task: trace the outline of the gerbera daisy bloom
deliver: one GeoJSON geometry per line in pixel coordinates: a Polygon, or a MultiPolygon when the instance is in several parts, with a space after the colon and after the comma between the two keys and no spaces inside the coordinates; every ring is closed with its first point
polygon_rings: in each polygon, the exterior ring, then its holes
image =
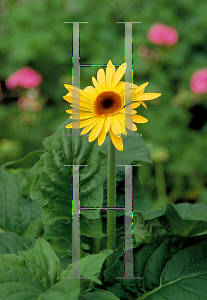
{"type": "Polygon", "coordinates": [[[147,107],[143,101],[155,99],[161,95],[160,93],[144,93],[145,87],[147,86],[148,82],[139,86],[125,82],[120,81],[124,74],[126,69],[126,63],[122,64],[116,71],[114,66],[110,60],[107,65],[105,73],[102,68],[98,70],[97,76],[97,80],[92,76],[92,80],[94,87],[89,86],[82,90],[71,85],[64,85],[69,92],[63,98],[70,103],[73,109],[66,110],[67,113],[71,114],[70,119],[78,120],[67,125],[66,128],[81,128],[86,127],[81,131],[81,135],[88,133],[91,130],[88,141],[92,143],[98,136],[98,145],[101,146],[106,138],[106,134],[109,132],[113,144],[119,151],[123,151],[123,142],[121,137],[121,133],[127,135],[126,128],[134,131],[138,130],[136,126],[133,122],[138,123],[145,123],[149,121],[142,116],[138,115],[135,109],[142,104],[146,109],[147,107]]]}

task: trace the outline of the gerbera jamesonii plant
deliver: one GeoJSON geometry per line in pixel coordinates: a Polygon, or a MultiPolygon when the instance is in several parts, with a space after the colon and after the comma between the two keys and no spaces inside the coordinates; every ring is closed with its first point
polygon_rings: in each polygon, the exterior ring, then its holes
{"type": "MultiPolygon", "coordinates": [[[[105,73],[102,68],[98,70],[97,76],[97,80],[92,76],[92,80],[94,87],[89,86],[82,90],[74,86],[65,84],[65,88],[70,92],[62,98],[71,103],[72,109],[65,111],[71,115],[70,119],[77,120],[67,125],[66,128],[85,128],[81,131],[81,135],[88,133],[90,131],[88,141],[92,143],[98,136],[98,145],[101,146],[104,142],[108,131],[110,136],[109,141],[108,156],[107,201],[107,208],[116,208],[116,149],[123,152],[123,142],[121,137],[121,133],[127,135],[126,128],[135,131],[138,129],[134,123],[144,123],[149,122],[145,117],[138,115],[136,110],[141,104],[146,108],[144,101],[154,99],[160,96],[160,93],[144,93],[146,87],[148,82],[139,86],[126,82],[120,81],[124,74],[127,66],[125,62],[116,70],[110,59],[105,73]]],[[[107,248],[115,251],[116,214],[116,210],[107,210],[107,248]]],[[[108,268],[114,261],[114,256],[110,255],[107,260],[108,268]]]]}

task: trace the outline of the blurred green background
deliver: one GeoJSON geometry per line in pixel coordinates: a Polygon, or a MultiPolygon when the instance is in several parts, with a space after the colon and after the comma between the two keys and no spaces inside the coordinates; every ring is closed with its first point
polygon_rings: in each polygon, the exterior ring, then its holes
{"type": "MultiPolygon", "coordinates": [[[[190,89],[189,85],[192,74],[199,69],[207,68],[207,25],[206,20],[207,2],[203,0],[131,0],[111,1],[79,0],[75,1],[57,0],[0,0],[0,77],[1,83],[0,106],[0,164],[23,157],[33,150],[44,149],[42,140],[55,132],[58,125],[65,121],[68,117],[65,111],[70,105],[62,98],[66,93],[63,83],[72,84],[72,24],[64,24],[63,21],[75,21],[90,22],[86,24],[80,24],[80,64],[106,64],[110,58],[114,64],[120,64],[124,62],[124,25],[116,22],[125,21],[140,21],[141,24],[133,24],[133,43],[134,83],[139,85],[149,80],[146,92],[162,92],[162,97],[148,102],[148,109],[138,107],[138,113],[148,119],[148,123],[138,125],[138,132],[142,134],[144,140],[151,152],[153,166],[143,163],[140,172],[140,179],[150,200],[156,207],[160,207],[170,202],[177,203],[183,202],[198,203],[207,203],[207,162],[206,158],[207,150],[207,94],[194,94],[190,89]],[[7,90],[5,86],[5,80],[18,69],[28,65],[41,73],[44,81],[41,86],[31,91],[19,88],[12,90],[7,90]],[[156,23],[163,23],[176,29],[179,35],[179,41],[175,46],[155,45],[148,40],[147,33],[150,27],[156,23]],[[20,106],[19,97],[30,97],[34,100],[35,105],[20,106]]],[[[80,88],[91,85],[91,77],[96,75],[98,67],[81,67],[80,88]]]]}

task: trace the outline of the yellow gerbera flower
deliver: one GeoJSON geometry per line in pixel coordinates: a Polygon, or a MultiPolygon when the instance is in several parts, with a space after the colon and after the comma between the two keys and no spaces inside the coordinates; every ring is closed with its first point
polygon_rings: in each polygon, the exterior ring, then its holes
{"type": "Polygon", "coordinates": [[[82,135],[87,133],[91,130],[88,141],[92,143],[98,136],[98,145],[101,146],[105,140],[107,132],[109,132],[112,142],[119,151],[123,151],[123,142],[121,137],[121,133],[127,135],[126,128],[134,131],[138,130],[136,126],[133,122],[138,123],[145,123],[149,121],[147,119],[137,114],[136,108],[142,104],[146,109],[147,107],[144,101],[154,99],[160,96],[160,93],[147,93],[143,94],[148,83],[145,83],[140,86],[120,81],[124,74],[126,69],[126,63],[122,64],[115,72],[115,67],[110,60],[106,66],[106,74],[102,68],[98,70],[97,76],[97,80],[92,76],[92,80],[94,87],[89,86],[82,90],[71,85],[64,85],[69,92],[63,98],[70,103],[73,109],[66,110],[67,113],[72,114],[71,119],[79,120],[66,125],[66,128],[81,128],[85,127],[81,132],[82,135]],[[133,99],[134,103],[130,103],[133,99]]]}

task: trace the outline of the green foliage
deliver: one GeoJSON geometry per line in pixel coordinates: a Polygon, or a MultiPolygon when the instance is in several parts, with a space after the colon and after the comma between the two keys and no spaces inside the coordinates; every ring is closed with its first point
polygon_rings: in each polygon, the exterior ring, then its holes
{"type": "Polygon", "coordinates": [[[23,236],[27,235],[28,230],[30,229],[32,225],[41,221],[41,206],[39,201],[32,201],[28,195],[23,193],[23,189],[27,183],[27,178],[21,174],[12,174],[8,172],[2,167],[0,169],[0,208],[1,212],[0,219],[0,227],[1,232],[7,231],[11,231],[23,236]]]}
{"type": "Polygon", "coordinates": [[[47,243],[44,239],[38,238],[34,247],[27,251],[18,251],[19,256],[12,254],[8,254],[0,255],[0,285],[1,299],[5,299],[2,297],[8,297],[16,299],[23,299],[25,300],[34,298],[39,300],[54,299],[57,297],[62,300],[77,299],[79,292],[79,287],[77,281],[74,280],[57,282],[57,277],[60,273],[60,263],[58,258],[53,251],[49,243],[47,243]]]}
{"type": "MultiPolygon", "coordinates": [[[[32,168],[31,172],[37,175],[35,180],[31,188],[31,195],[32,199],[46,200],[48,203],[43,206],[43,222],[45,226],[57,220],[67,219],[71,220],[72,206],[72,165],[81,165],[79,174],[80,178],[80,202],[82,207],[92,207],[96,206],[101,207],[103,201],[102,190],[102,184],[106,177],[107,173],[107,156],[104,154],[99,152],[98,146],[96,142],[88,143],[87,136],[75,136],[71,137],[66,135],[72,133],[72,130],[68,131],[65,126],[68,122],[66,121],[58,127],[57,132],[53,135],[45,140],[44,144],[48,151],[40,157],[40,161],[32,168]]],[[[99,216],[99,211],[92,212],[85,210],[81,212],[86,217],[90,219],[97,219],[99,216]]]]}
{"type": "Polygon", "coordinates": [[[133,233],[137,244],[152,241],[156,239],[160,236],[168,232],[178,235],[187,237],[199,235],[207,232],[207,217],[206,213],[207,207],[206,205],[191,205],[187,203],[178,205],[168,204],[166,208],[159,209],[154,211],[148,211],[138,212],[134,211],[134,229],[133,233]]]}
{"type": "MultiPolygon", "coordinates": [[[[132,163],[133,160],[135,164],[141,161],[149,163],[151,163],[150,153],[148,149],[145,145],[141,136],[139,136],[136,132],[131,136],[123,136],[122,138],[124,146],[123,151],[117,151],[117,157],[116,159],[117,165],[128,165],[132,163]]],[[[108,139],[109,137],[107,136],[104,142],[100,147],[100,151],[107,155],[108,152],[108,139]]]]}
{"type": "Polygon", "coordinates": [[[124,273],[124,256],[120,257],[113,265],[112,268],[105,271],[105,281],[107,289],[115,294],[120,300],[125,299],[143,299],[156,300],[163,297],[166,299],[176,299],[189,298],[194,299],[205,298],[207,295],[206,287],[207,273],[206,269],[207,263],[207,254],[206,250],[207,243],[206,236],[203,236],[191,238],[186,238],[175,236],[170,236],[166,235],[151,243],[142,245],[135,249],[133,259],[134,263],[133,268],[134,277],[141,277],[141,279],[116,279],[116,277],[123,277],[124,273]]]}
{"type": "MultiPolygon", "coordinates": [[[[121,64],[124,60],[124,25],[116,22],[134,20],[142,23],[133,25],[133,80],[137,85],[149,80],[148,92],[162,92],[161,98],[151,101],[147,110],[138,107],[138,114],[142,115],[149,119],[149,123],[138,126],[138,131],[142,133],[146,144],[151,143],[150,151],[153,152],[154,146],[167,148],[170,156],[165,162],[166,187],[169,201],[197,201],[204,202],[206,186],[206,173],[207,165],[200,154],[206,149],[206,122],[199,130],[200,113],[197,117],[196,123],[197,130],[190,129],[189,125],[194,116],[191,110],[196,104],[206,109],[206,95],[197,95],[192,93],[189,88],[190,78],[195,71],[207,67],[206,51],[207,47],[205,19],[206,1],[202,0],[198,1],[192,0],[186,1],[174,0],[164,1],[152,0],[148,1],[124,0],[120,3],[116,1],[82,1],[51,0],[45,1],[19,1],[2,1],[1,6],[1,19],[0,23],[1,35],[0,53],[1,59],[0,78],[4,80],[17,69],[28,65],[36,69],[42,74],[44,81],[41,87],[40,96],[46,100],[50,99],[55,102],[52,107],[46,104],[42,111],[17,110],[16,103],[12,103],[7,106],[1,104],[0,117],[0,163],[20,158],[33,150],[41,149],[43,139],[53,133],[58,124],[62,123],[65,118],[65,109],[69,108],[62,97],[66,92],[63,83],[72,84],[72,24],[64,24],[63,21],[75,21],[88,22],[88,24],[80,24],[80,64],[106,64],[110,58],[116,64],[121,64]],[[175,28],[179,35],[179,41],[175,46],[154,45],[147,39],[147,32],[152,25],[160,22],[175,28]],[[38,18],[41,14],[45,18],[38,18]]],[[[149,166],[145,166],[140,174],[140,178],[152,202],[157,202],[158,206],[164,206],[168,203],[160,201],[157,189],[157,183],[153,178],[153,169],[149,166]]],[[[97,67],[85,67],[80,69],[80,88],[91,85],[91,77],[96,75],[97,67]]],[[[12,97],[21,97],[21,91],[14,91],[12,97]]]]}
{"type": "MultiPolygon", "coordinates": [[[[134,276],[143,278],[134,280],[127,279],[123,281],[115,277],[122,277],[124,272],[124,211],[117,212],[115,263],[105,272],[105,259],[111,254],[113,250],[106,250],[106,211],[98,215],[96,210],[92,210],[90,214],[81,214],[80,219],[80,261],[75,263],[74,267],[80,263],[80,275],[85,278],[79,279],[66,279],[73,276],[72,253],[72,170],[63,165],[88,165],[88,169],[80,166],[80,202],[82,207],[86,196],[85,205],[92,207],[96,206],[94,201],[100,201],[99,206],[106,206],[106,174],[107,152],[98,148],[96,142],[88,143],[87,136],[67,136],[65,126],[68,120],[58,127],[56,133],[43,142],[47,150],[33,152],[21,159],[8,163],[1,167],[1,184],[0,195],[4,217],[2,221],[2,231],[9,231],[0,234],[0,294],[19,299],[24,292],[24,299],[53,299],[57,297],[61,300],[74,299],[140,299],[154,299],[163,295],[168,299],[175,299],[193,294],[197,297],[205,294],[205,276],[207,259],[206,246],[206,205],[196,205],[184,204],[176,205],[170,204],[165,208],[151,210],[146,194],[139,181],[138,172],[138,166],[133,167],[133,187],[134,239],[134,276]],[[44,233],[43,238],[37,236],[39,229],[39,220],[42,216],[44,233]],[[28,194],[23,192],[26,185],[31,189],[31,194],[35,200],[31,201],[28,194]],[[16,214],[14,210],[5,209],[9,205],[16,208],[19,223],[15,221],[16,214]],[[30,169],[35,176],[32,183],[28,181],[30,169]],[[98,194],[93,198],[93,194],[97,188],[98,194]],[[32,225],[38,229],[28,230],[32,225]],[[34,235],[36,240],[27,238],[34,235]],[[42,204],[42,215],[39,210],[42,204]],[[27,200],[23,206],[23,199],[27,200]],[[62,209],[62,205],[68,209],[62,209]]],[[[125,142],[129,150],[137,143],[138,152],[123,154],[125,160],[132,164],[144,160],[150,162],[149,152],[142,140],[137,134],[136,141],[128,138],[125,142]]],[[[124,184],[125,174],[121,167],[117,171],[117,206],[124,207],[124,184]]]]}
{"type": "MultiPolygon", "coordinates": [[[[158,1],[154,0],[93,1],[40,0],[24,1],[17,0],[0,2],[0,32],[1,36],[0,51],[0,79],[4,81],[17,69],[28,65],[39,71],[44,80],[42,85],[33,91],[37,109],[21,106],[19,99],[28,96],[31,91],[17,89],[10,92],[2,86],[0,92],[0,163],[4,165],[0,169],[0,299],[74,300],[101,299],[119,300],[206,299],[207,261],[206,177],[207,163],[205,159],[207,126],[205,121],[199,126],[203,114],[193,112],[198,105],[206,114],[206,94],[200,95],[191,92],[189,86],[191,76],[196,70],[207,67],[206,13],[207,1],[183,0],[158,1]],[[117,65],[124,62],[124,26],[117,21],[142,21],[133,25],[133,83],[138,84],[149,82],[145,92],[162,92],[160,99],[148,102],[148,110],[138,107],[137,112],[148,119],[149,123],[137,125],[142,137],[136,133],[132,136],[123,136],[124,150],[117,153],[117,165],[142,164],[133,168],[133,275],[142,279],[116,279],[124,276],[124,254],[125,210],[116,210],[116,240],[115,263],[105,272],[105,260],[111,252],[107,250],[107,238],[106,234],[107,212],[98,210],[81,210],[79,218],[80,224],[80,274],[89,279],[63,279],[72,276],[72,202],[73,175],[72,167],[63,165],[88,165],[80,167],[80,207],[107,207],[107,171],[108,135],[102,146],[98,146],[97,140],[89,144],[87,136],[69,136],[73,131],[64,127],[70,120],[65,121],[66,115],[65,110],[70,108],[61,97],[66,94],[63,84],[72,84],[72,25],[62,23],[66,21],[81,21],[89,24],[80,24],[80,64],[106,64],[110,58],[117,65]],[[179,35],[179,41],[175,46],[154,45],[147,39],[147,32],[154,23],[163,23],[176,29],[179,35]],[[188,203],[174,204],[192,200],[193,205],[188,203]]],[[[116,207],[125,207],[125,176],[124,167],[117,167],[116,180],[116,207]]],[[[91,77],[96,75],[97,68],[80,68],[80,88],[91,85],[91,77]]]]}
{"type": "Polygon", "coordinates": [[[7,231],[9,232],[0,233],[0,254],[18,254],[18,250],[28,250],[33,247],[35,243],[35,239],[33,239],[25,238],[13,232],[11,232],[7,231]]]}
{"type": "MultiPolygon", "coordinates": [[[[106,249],[95,255],[90,255],[83,258],[79,261],[75,263],[74,264],[74,268],[77,268],[78,265],[80,265],[80,276],[82,277],[86,277],[100,285],[103,283],[95,276],[95,275],[100,273],[102,265],[107,256],[111,254],[114,251],[106,249]]],[[[72,277],[72,264],[70,264],[67,268],[67,269],[62,272],[61,273],[59,279],[60,280],[68,277],[72,277]]]]}
{"type": "Polygon", "coordinates": [[[93,292],[88,292],[84,294],[84,292],[79,298],[79,300],[93,299],[96,300],[94,299],[107,300],[116,300],[120,299],[116,297],[113,293],[106,291],[103,290],[93,289],[93,292]]]}

